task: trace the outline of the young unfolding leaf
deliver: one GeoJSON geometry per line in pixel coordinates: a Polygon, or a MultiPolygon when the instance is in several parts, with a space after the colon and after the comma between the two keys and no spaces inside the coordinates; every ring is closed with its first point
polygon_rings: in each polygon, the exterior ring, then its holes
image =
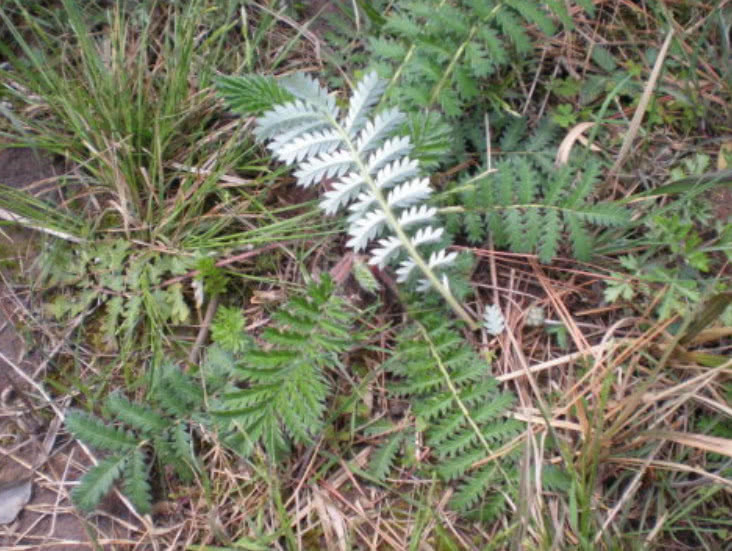
{"type": "Polygon", "coordinates": [[[485,310],[483,320],[483,327],[491,336],[496,336],[503,332],[505,325],[505,318],[498,305],[492,304],[494,305],[488,305],[485,310]]]}

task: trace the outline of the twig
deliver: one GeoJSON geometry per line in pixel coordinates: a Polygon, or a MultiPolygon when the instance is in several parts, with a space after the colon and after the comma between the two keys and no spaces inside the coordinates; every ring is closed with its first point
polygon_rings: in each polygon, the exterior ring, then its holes
{"type": "Polygon", "coordinates": [[[664,42],[659,52],[650,76],[636,109],[633,117],[617,158],[610,172],[612,174],[616,174],[622,166],[636,136],[650,100],[660,73],[674,34],[673,27],[668,32],[664,42]]]}
{"type": "Polygon", "coordinates": [[[197,361],[200,350],[207,338],[210,330],[210,326],[218,306],[218,295],[213,295],[210,300],[203,320],[194,344],[188,355],[187,361],[188,365],[194,365],[197,361]]]}

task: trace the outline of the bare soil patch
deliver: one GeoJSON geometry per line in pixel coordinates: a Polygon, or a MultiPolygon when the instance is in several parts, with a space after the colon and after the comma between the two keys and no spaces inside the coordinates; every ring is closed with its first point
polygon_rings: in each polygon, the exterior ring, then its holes
{"type": "MultiPolygon", "coordinates": [[[[0,226],[0,484],[29,478],[32,483],[31,500],[12,523],[0,526],[0,550],[32,550],[61,551],[89,549],[125,549],[134,545],[124,507],[111,498],[104,508],[105,514],[88,521],[79,515],[70,502],[70,493],[74,483],[90,466],[91,460],[84,450],[63,434],[60,414],[65,404],[63,397],[44,396],[43,379],[52,364],[51,358],[44,358],[35,345],[32,316],[28,308],[32,301],[28,291],[13,285],[13,278],[29,266],[41,238],[37,233],[11,225],[0,226]],[[53,408],[46,398],[54,400],[53,408]]],[[[58,192],[52,184],[60,172],[59,164],[29,148],[0,150],[0,183],[28,190],[52,200],[58,192]]]]}

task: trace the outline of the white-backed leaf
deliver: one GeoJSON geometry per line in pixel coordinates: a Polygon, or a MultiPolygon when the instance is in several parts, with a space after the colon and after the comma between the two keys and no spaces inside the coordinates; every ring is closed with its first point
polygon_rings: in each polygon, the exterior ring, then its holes
{"type": "Polygon", "coordinates": [[[453,252],[447,253],[445,249],[441,249],[441,250],[433,252],[430,256],[428,264],[429,268],[432,269],[436,268],[443,267],[452,263],[457,257],[457,253],[453,252]]]}
{"type": "Polygon", "coordinates": [[[295,73],[279,80],[280,86],[289,92],[294,96],[311,104],[328,113],[335,120],[338,115],[338,109],[335,101],[335,97],[314,78],[304,73],[295,73]]]}
{"type": "Polygon", "coordinates": [[[389,163],[377,172],[375,180],[376,185],[381,189],[388,189],[401,182],[413,177],[417,176],[419,167],[418,162],[408,157],[404,157],[389,163]]]}
{"type": "Polygon", "coordinates": [[[409,136],[397,136],[386,140],[380,147],[369,156],[368,161],[368,169],[371,174],[378,171],[391,162],[406,156],[411,152],[413,148],[409,136]]]}
{"type": "Polygon", "coordinates": [[[369,112],[374,107],[381,97],[385,88],[385,84],[383,80],[379,78],[377,72],[373,71],[363,77],[359,82],[354,91],[349,105],[349,109],[344,122],[344,126],[346,131],[353,140],[366,123],[369,112]]]}
{"type": "Polygon", "coordinates": [[[400,263],[399,267],[396,271],[397,277],[397,282],[401,283],[407,281],[412,271],[416,266],[415,262],[411,259],[406,259],[400,263]]]}
{"type": "Polygon", "coordinates": [[[425,244],[438,242],[442,238],[444,231],[442,227],[434,228],[431,225],[417,230],[412,238],[412,242],[414,246],[419,246],[425,244]]]}
{"type": "Polygon", "coordinates": [[[347,246],[352,248],[357,251],[364,249],[367,247],[369,241],[378,236],[383,229],[386,219],[385,213],[378,211],[373,211],[368,213],[355,223],[349,227],[348,233],[353,237],[347,242],[347,246]]]}
{"type": "Polygon", "coordinates": [[[496,336],[503,332],[505,325],[505,318],[499,306],[494,304],[486,306],[483,318],[483,327],[491,336],[496,336]]]}
{"type": "Polygon", "coordinates": [[[360,154],[364,154],[379,146],[389,134],[407,119],[399,110],[393,108],[383,111],[367,122],[359,134],[356,143],[357,150],[360,154]]]}
{"type": "Polygon", "coordinates": [[[433,207],[429,207],[425,205],[414,206],[401,212],[398,221],[399,225],[404,228],[408,227],[412,225],[427,222],[433,219],[437,215],[437,210],[433,207]]]}
{"type": "Polygon", "coordinates": [[[290,140],[305,131],[318,129],[326,126],[328,121],[321,112],[311,106],[297,100],[276,106],[257,119],[257,127],[254,131],[255,137],[260,141],[277,138],[282,141],[282,132],[290,133],[290,140]]]}
{"type": "Polygon", "coordinates": [[[429,197],[432,191],[427,178],[415,178],[407,182],[401,184],[394,188],[388,195],[387,201],[390,207],[395,208],[405,208],[423,201],[429,197]]]}
{"type": "Polygon", "coordinates": [[[361,191],[365,183],[362,175],[355,171],[351,171],[334,184],[330,190],[324,194],[324,199],[320,202],[320,207],[324,210],[326,214],[334,214],[354,199],[361,191]]]}
{"type": "Polygon", "coordinates": [[[304,135],[309,133],[320,132],[327,132],[331,128],[329,124],[317,118],[293,126],[287,125],[277,137],[273,138],[268,147],[271,151],[275,151],[284,148],[291,142],[304,135]]]}
{"type": "Polygon", "coordinates": [[[291,164],[322,153],[330,153],[342,144],[342,140],[338,134],[332,130],[305,133],[286,143],[280,143],[277,141],[273,141],[267,146],[278,160],[291,164]]]}
{"type": "MultiPolygon", "coordinates": [[[[338,179],[325,194],[319,206],[328,214],[332,214],[348,206],[348,246],[358,251],[364,249],[386,229],[387,221],[396,217],[401,228],[427,224],[437,215],[436,209],[422,204],[432,193],[428,178],[420,178],[419,162],[408,157],[413,148],[409,136],[389,137],[407,118],[396,109],[387,109],[372,117],[370,113],[383,93],[384,83],[373,73],[368,73],[357,85],[353,92],[348,113],[339,124],[335,115],[335,99],[311,77],[294,76],[282,87],[299,99],[265,113],[259,134],[261,138],[270,138],[274,141],[269,147],[277,158],[289,164],[298,164],[295,174],[299,185],[307,187],[329,178],[338,179]]],[[[380,240],[368,263],[385,267],[405,246],[413,252],[413,247],[440,241],[444,233],[443,228],[428,226],[417,230],[407,243],[394,235],[380,240]]],[[[431,255],[425,272],[452,263],[457,254],[440,251],[431,255]]],[[[405,259],[396,271],[400,281],[406,280],[416,265],[415,259],[405,259]]],[[[435,63],[436,78],[440,78],[439,69],[435,63]]]]}
{"type": "Polygon", "coordinates": [[[354,166],[354,162],[351,154],[348,150],[340,149],[331,153],[323,153],[300,164],[300,168],[294,173],[298,180],[298,184],[306,188],[314,184],[320,183],[323,179],[341,176],[354,166]]]}
{"type": "MultiPolygon", "coordinates": [[[[369,264],[378,266],[383,269],[402,248],[403,244],[397,236],[392,236],[387,238],[379,240],[379,246],[371,251],[372,257],[369,261],[369,264]]],[[[435,228],[428,226],[417,230],[410,240],[412,245],[415,247],[429,243],[434,243],[439,241],[442,237],[444,231],[442,227],[435,228]]]]}
{"type": "MultiPolygon", "coordinates": [[[[416,287],[416,290],[423,293],[429,291],[432,287],[432,283],[428,279],[424,278],[420,279],[416,287]]],[[[449,291],[450,290],[449,281],[446,275],[442,274],[441,280],[443,287],[449,291]]]]}
{"type": "Polygon", "coordinates": [[[368,212],[377,201],[374,196],[366,192],[363,192],[358,195],[355,202],[348,207],[350,213],[346,221],[350,224],[354,224],[368,212]]]}
{"type": "Polygon", "coordinates": [[[371,252],[372,257],[367,261],[371,265],[376,265],[382,270],[389,262],[393,256],[398,253],[402,246],[401,240],[395,236],[390,236],[390,237],[379,240],[379,247],[374,248],[371,252]]]}

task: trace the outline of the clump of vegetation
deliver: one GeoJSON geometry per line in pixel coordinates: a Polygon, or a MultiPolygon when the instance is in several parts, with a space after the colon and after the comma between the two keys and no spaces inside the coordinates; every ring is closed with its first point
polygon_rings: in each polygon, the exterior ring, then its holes
{"type": "Polygon", "coordinates": [[[114,421],[123,423],[124,428],[111,425],[92,415],[78,410],[69,412],[66,417],[66,425],[74,436],[100,450],[108,452],[105,458],[86,473],[72,494],[75,504],[84,511],[92,511],[117,480],[122,479],[124,493],[141,513],[149,513],[152,505],[151,487],[148,481],[150,467],[148,457],[154,456],[156,463],[173,467],[175,473],[182,481],[190,483],[199,471],[198,460],[193,447],[191,423],[202,406],[203,393],[198,381],[180,371],[178,367],[170,365],[164,368],[157,384],[145,402],[131,402],[119,393],[112,393],[106,397],[104,406],[114,421]]]}
{"type": "Polygon", "coordinates": [[[194,475],[201,475],[199,461],[194,450],[193,432],[196,425],[218,431],[222,443],[246,459],[260,446],[274,462],[294,443],[311,443],[324,430],[324,418],[330,391],[329,374],[358,341],[349,330],[353,325],[355,311],[334,293],[332,281],[325,275],[322,282],[310,284],[306,296],[293,298],[273,315],[278,326],[265,329],[258,345],[244,331],[245,321],[239,309],[221,308],[211,326],[214,344],[210,346],[196,376],[182,372],[177,365],[166,364],[155,377],[145,401],[133,403],[118,393],[108,394],[104,406],[111,419],[130,428],[124,430],[108,424],[88,413],[73,411],[65,418],[68,428],[77,438],[111,454],[86,474],[73,494],[74,502],[85,511],[93,510],[119,477],[123,482],[123,491],[140,512],[148,512],[152,506],[146,455],[154,456],[158,464],[172,466],[183,482],[191,482],[194,475]]]}
{"type": "Polygon", "coordinates": [[[40,149],[65,158],[64,199],[57,205],[8,186],[0,189],[0,215],[43,232],[45,242],[25,284],[38,291],[25,319],[49,358],[28,402],[65,419],[65,428],[94,459],[69,496],[91,519],[114,489],[134,515],[123,522],[140,544],[180,545],[179,535],[150,529],[176,515],[191,549],[339,549],[364,546],[397,549],[612,549],[650,547],[720,548],[728,539],[729,445],[732,225],[722,208],[729,197],[729,126],[730,82],[712,69],[729,51],[730,10],[704,4],[638,7],[631,3],[411,0],[338,2],[313,22],[318,7],[278,2],[86,3],[65,0],[53,5],[13,1],[1,7],[0,128],[5,145],[40,149]]]}

